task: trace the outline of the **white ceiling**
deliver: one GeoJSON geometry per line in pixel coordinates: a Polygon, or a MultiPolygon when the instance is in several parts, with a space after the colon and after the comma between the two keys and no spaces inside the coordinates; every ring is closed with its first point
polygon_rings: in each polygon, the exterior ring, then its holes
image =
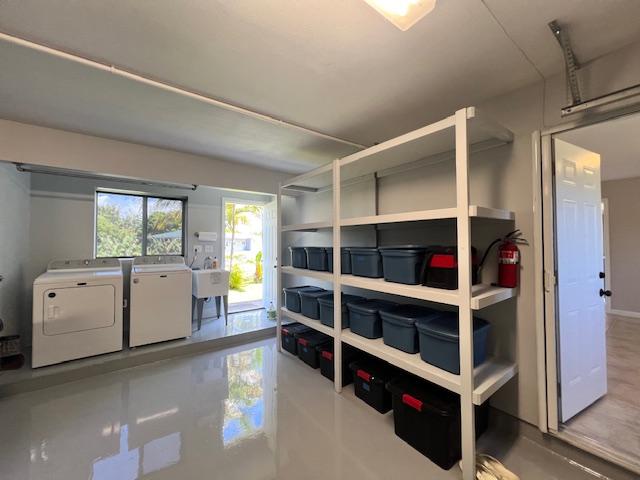
{"type": "Polygon", "coordinates": [[[640,114],[636,114],[562,133],[559,138],[573,144],[600,154],[601,158],[601,181],[640,177],[640,114]]]}
{"type": "MultiPolygon", "coordinates": [[[[639,39],[640,0],[563,0],[439,0],[435,10],[407,32],[399,31],[361,0],[180,0],[47,0],[0,0],[0,30],[192,89],[232,103],[368,146],[418,127],[456,109],[521,87],[540,79],[536,68],[546,75],[562,70],[562,57],[546,23],[555,18],[568,25],[579,61],[586,61],[639,39]],[[535,69],[522,53],[537,64],[535,69]]],[[[300,172],[353,151],[352,147],[317,139],[287,128],[267,125],[196,102],[19,47],[0,42],[0,117],[256,164],[291,172],[300,172]]]]}

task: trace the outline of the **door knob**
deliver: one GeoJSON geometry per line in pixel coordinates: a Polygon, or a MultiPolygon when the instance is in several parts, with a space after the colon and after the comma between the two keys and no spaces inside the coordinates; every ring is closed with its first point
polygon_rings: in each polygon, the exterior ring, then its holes
{"type": "Polygon", "coordinates": [[[608,297],[612,296],[612,292],[610,290],[606,290],[600,289],[599,294],[602,298],[602,296],[606,296],[608,297]]]}

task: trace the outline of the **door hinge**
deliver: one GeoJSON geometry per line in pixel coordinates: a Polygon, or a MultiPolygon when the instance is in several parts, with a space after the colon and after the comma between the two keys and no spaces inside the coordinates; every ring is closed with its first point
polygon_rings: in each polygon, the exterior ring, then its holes
{"type": "Polygon", "coordinates": [[[545,292],[550,292],[555,288],[556,284],[556,277],[555,273],[547,270],[545,270],[544,277],[544,288],[545,292]]]}

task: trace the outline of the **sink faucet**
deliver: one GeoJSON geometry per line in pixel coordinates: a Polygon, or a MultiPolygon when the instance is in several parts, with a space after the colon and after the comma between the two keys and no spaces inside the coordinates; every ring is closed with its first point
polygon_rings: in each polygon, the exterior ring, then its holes
{"type": "Polygon", "coordinates": [[[203,264],[203,269],[212,269],[213,267],[213,258],[210,256],[208,256],[204,259],[203,264]]]}

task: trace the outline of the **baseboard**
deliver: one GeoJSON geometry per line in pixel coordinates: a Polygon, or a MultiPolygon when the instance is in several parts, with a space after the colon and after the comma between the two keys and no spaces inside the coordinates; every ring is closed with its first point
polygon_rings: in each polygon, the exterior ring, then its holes
{"type": "Polygon", "coordinates": [[[636,312],[617,309],[611,309],[608,313],[612,315],[622,316],[630,318],[639,319],[640,319],[640,312],[636,312]]]}

